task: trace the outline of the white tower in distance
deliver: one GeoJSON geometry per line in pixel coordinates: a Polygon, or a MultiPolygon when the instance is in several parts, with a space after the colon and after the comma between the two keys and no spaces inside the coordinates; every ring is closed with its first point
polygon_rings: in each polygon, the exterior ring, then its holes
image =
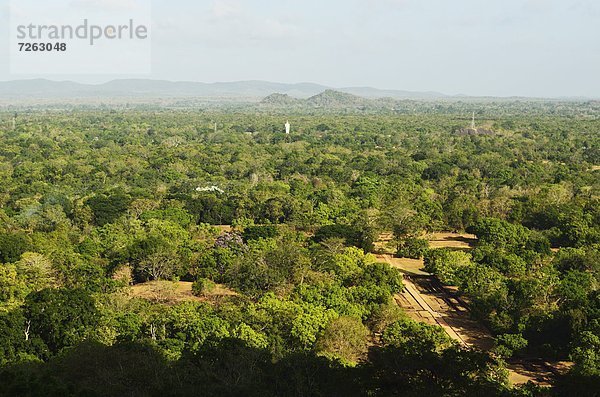
{"type": "Polygon", "coordinates": [[[286,134],[289,135],[291,131],[291,126],[289,122],[290,121],[286,121],[285,128],[286,134]]]}
{"type": "Polygon", "coordinates": [[[472,118],[471,129],[473,129],[474,131],[475,127],[475,112],[473,112],[472,118]]]}

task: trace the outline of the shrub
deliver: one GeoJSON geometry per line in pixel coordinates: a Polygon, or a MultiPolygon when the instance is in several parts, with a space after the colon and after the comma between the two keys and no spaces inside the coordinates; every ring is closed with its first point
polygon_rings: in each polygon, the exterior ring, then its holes
{"type": "Polygon", "coordinates": [[[505,358],[511,357],[517,352],[527,347],[528,341],[520,334],[503,334],[496,337],[496,345],[494,351],[499,355],[505,358]]]}
{"type": "Polygon", "coordinates": [[[346,244],[354,245],[358,240],[358,232],[351,226],[340,224],[336,224],[332,225],[326,225],[319,228],[315,233],[313,240],[318,243],[319,243],[332,238],[339,238],[345,240],[346,244]]]}
{"type": "Polygon", "coordinates": [[[192,284],[192,291],[193,295],[201,297],[209,294],[215,290],[216,284],[212,280],[205,278],[200,278],[192,284]]]}
{"type": "Polygon", "coordinates": [[[436,250],[431,250],[426,254],[424,262],[425,266],[425,271],[436,275],[443,283],[451,285],[459,285],[460,283],[459,275],[458,271],[472,264],[470,254],[460,251],[454,251],[447,249],[434,249],[436,250]]]}
{"type": "Polygon", "coordinates": [[[267,225],[263,226],[250,226],[245,229],[242,236],[244,241],[247,242],[253,240],[257,240],[261,238],[272,238],[277,237],[279,233],[277,227],[272,225],[267,225]]]}
{"type": "Polygon", "coordinates": [[[408,238],[403,240],[399,241],[397,249],[397,256],[415,259],[420,259],[428,252],[429,248],[429,243],[427,240],[416,238],[408,238]]]}

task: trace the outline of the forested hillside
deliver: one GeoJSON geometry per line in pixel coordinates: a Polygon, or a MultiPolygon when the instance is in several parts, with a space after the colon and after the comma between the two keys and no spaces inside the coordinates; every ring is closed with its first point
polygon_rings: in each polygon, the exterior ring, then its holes
{"type": "MultiPolygon", "coordinates": [[[[456,132],[469,125],[473,103],[408,103],[380,114],[295,109],[270,113],[263,108],[226,111],[128,109],[19,110],[0,114],[0,395],[147,396],[204,395],[227,396],[560,396],[564,395],[597,396],[600,385],[600,116],[597,103],[477,103],[477,124],[494,133],[463,135],[456,132]],[[401,272],[375,259],[376,244],[382,233],[393,233],[392,244],[398,256],[424,258],[426,270],[461,293],[473,314],[496,338],[495,348],[486,352],[464,348],[448,337],[441,328],[414,322],[398,307],[393,297],[403,289],[401,272]],[[556,378],[552,386],[509,385],[504,360],[523,356],[575,362],[569,373],[556,378]],[[438,231],[474,233],[478,241],[471,251],[430,248],[423,234],[438,231]],[[293,133],[285,135],[285,121],[289,120],[293,133]],[[177,292],[191,284],[189,294],[177,292]]],[[[290,102],[290,98],[274,97],[269,102],[290,102]]],[[[317,102],[333,101],[330,93],[317,102]]]]}

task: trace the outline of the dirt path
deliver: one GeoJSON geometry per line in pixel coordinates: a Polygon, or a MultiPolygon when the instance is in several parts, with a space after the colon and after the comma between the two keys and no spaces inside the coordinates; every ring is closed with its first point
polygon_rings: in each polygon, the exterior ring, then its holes
{"type": "MultiPolygon", "coordinates": [[[[463,346],[476,348],[482,350],[491,350],[494,345],[494,339],[489,331],[479,323],[471,318],[468,307],[458,295],[456,290],[442,285],[436,278],[423,270],[424,264],[422,259],[418,260],[403,258],[396,258],[388,253],[376,254],[378,260],[389,264],[403,273],[405,290],[393,297],[398,305],[403,308],[409,317],[417,321],[442,327],[449,336],[463,346]]],[[[513,385],[523,384],[531,381],[540,385],[549,385],[557,374],[566,372],[572,364],[568,362],[559,362],[551,363],[536,358],[509,360],[507,367],[509,371],[509,380],[513,385]]],[[[431,248],[450,248],[462,250],[469,250],[476,241],[475,236],[463,234],[447,233],[436,233],[427,236],[431,248]]],[[[384,247],[385,241],[379,244],[384,247]]]]}
{"type": "Polygon", "coordinates": [[[388,254],[377,254],[378,260],[383,261],[405,274],[404,281],[405,290],[395,296],[395,300],[407,313],[414,320],[433,325],[439,325],[454,339],[464,346],[470,346],[485,350],[493,348],[493,339],[488,331],[470,318],[468,309],[462,300],[453,292],[446,288],[433,276],[423,271],[423,260],[417,260],[402,258],[395,258],[388,254]]]}
{"type": "Polygon", "coordinates": [[[471,319],[467,307],[459,298],[445,289],[433,276],[406,276],[404,280],[405,289],[402,293],[397,294],[395,298],[399,305],[404,308],[408,315],[415,320],[442,327],[450,337],[465,347],[475,347],[482,350],[490,350],[494,344],[494,340],[489,332],[477,322],[471,319]]]}
{"type": "Polygon", "coordinates": [[[389,254],[377,254],[374,256],[378,259],[376,260],[387,263],[392,267],[397,269],[406,274],[417,275],[430,275],[423,271],[424,263],[422,259],[397,258],[389,254]]]}
{"type": "MultiPolygon", "coordinates": [[[[468,309],[462,300],[452,291],[444,287],[434,276],[412,275],[405,275],[404,282],[405,290],[394,297],[398,305],[402,307],[410,318],[417,321],[442,327],[449,336],[463,346],[488,351],[494,347],[494,339],[489,331],[479,323],[471,318],[468,309]]],[[[508,360],[507,367],[509,371],[509,381],[514,385],[524,384],[530,381],[540,385],[549,385],[558,374],[565,373],[571,367],[572,363],[566,362],[549,362],[539,359],[538,358],[508,360]]]]}

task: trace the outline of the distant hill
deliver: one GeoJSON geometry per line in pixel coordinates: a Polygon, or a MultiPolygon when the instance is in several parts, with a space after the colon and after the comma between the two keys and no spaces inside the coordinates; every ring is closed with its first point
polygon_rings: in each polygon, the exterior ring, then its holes
{"type": "MultiPolygon", "coordinates": [[[[315,106],[321,106],[325,103],[335,104],[337,101],[346,102],[350,101],[359,102],[356,98],[346,97],[342,98],[339,94],[343,93],[357,97],[373,98],[414,99],[432,99],[446,97],[442,94],[436,93],[424,93],[390,90],[382,90],[366,87],[337,88],[333,91],[339,93],[334,95],[331,87],[310,83],[301,83],[291,84],[262,81],[221,82],[215,83],[187,82],[174,82],[161,80],[131,79],[114,80],[103,84],[83,84],[70,81],[53,81],[41,79],[0,82],[0,99],[62,99],[85,98],[166,98],[185,97],[206,98],[233,98],[259,100],[266,97],[275,92],[286,95],[291,99],[310,99],[315,106]]],[[[277,100],[284,100],[291,103],[288,99],[278,98],[270,98],[277,100]]]]}
{"type": "Polygon", "coordinates": [[[222,83],[175,82],[159,80],[129,79],[115,80],[102,84],[83,84],[67,81],[58,82],[41,79],[0,82],[0,98],[14,97],[19,98],[27,97],[44,98],[101,97],[107,98],[118,97],[193,97],[210,98],[261,98],[273,92],[280,92],[296,97],[307,98],[325,90],[327,87],[309,83],[287,84],[258,81],[226,82],[222,83]]]}
{"type": "Polygon", "coordinates": [[[448,96],[438,92],[418,92],[398,90],[386,90],[376,89],[369,87],[349,87],[339,89],[339,91],[367,98],[381,98],[386,97],[396,99],[438,99],[447,97],[448,96]]]}
{"type": "Polygon", "coordinates": [[[328,89],[307,99],[301,99],[293,98],[286,94],[277,93],[271,94],[265,98],[260,102],[260,106],[268,108],[301,108],[305,110],[318,108],[323,109],[337,110],[341,109],[350,110],[393,110],[401,100],[390,98],[365,98],[345,92],[328,89]]]}
{"type": "Polygon", "coordinates": [[[317,95],[311,97],[307,100],[307,104],[315,107],[336,108],[345,107],[343,108],[358,107],[363,107],[368,105],[369,101],[364,98],[348,93],[328,89],[317,95]]]}
{"type": "Polygon", "coordinates": [[[269,106],[284,107],[302,105],[305,103],[303,100],[289,96],[288,94],[274,93],[261,100],[263,101],[259,104],[269,106]]]}
{"type": "Polygon", "coordinates": [[[33,80],[20,80],[16,81],[0,82],[0,97],[6,98],[9,97],[38,97],[43,98],[66,97],[83,95],[88,88],[86,85],[68,81],[63,81],[59,82],[41,79],[33,80]]]}

